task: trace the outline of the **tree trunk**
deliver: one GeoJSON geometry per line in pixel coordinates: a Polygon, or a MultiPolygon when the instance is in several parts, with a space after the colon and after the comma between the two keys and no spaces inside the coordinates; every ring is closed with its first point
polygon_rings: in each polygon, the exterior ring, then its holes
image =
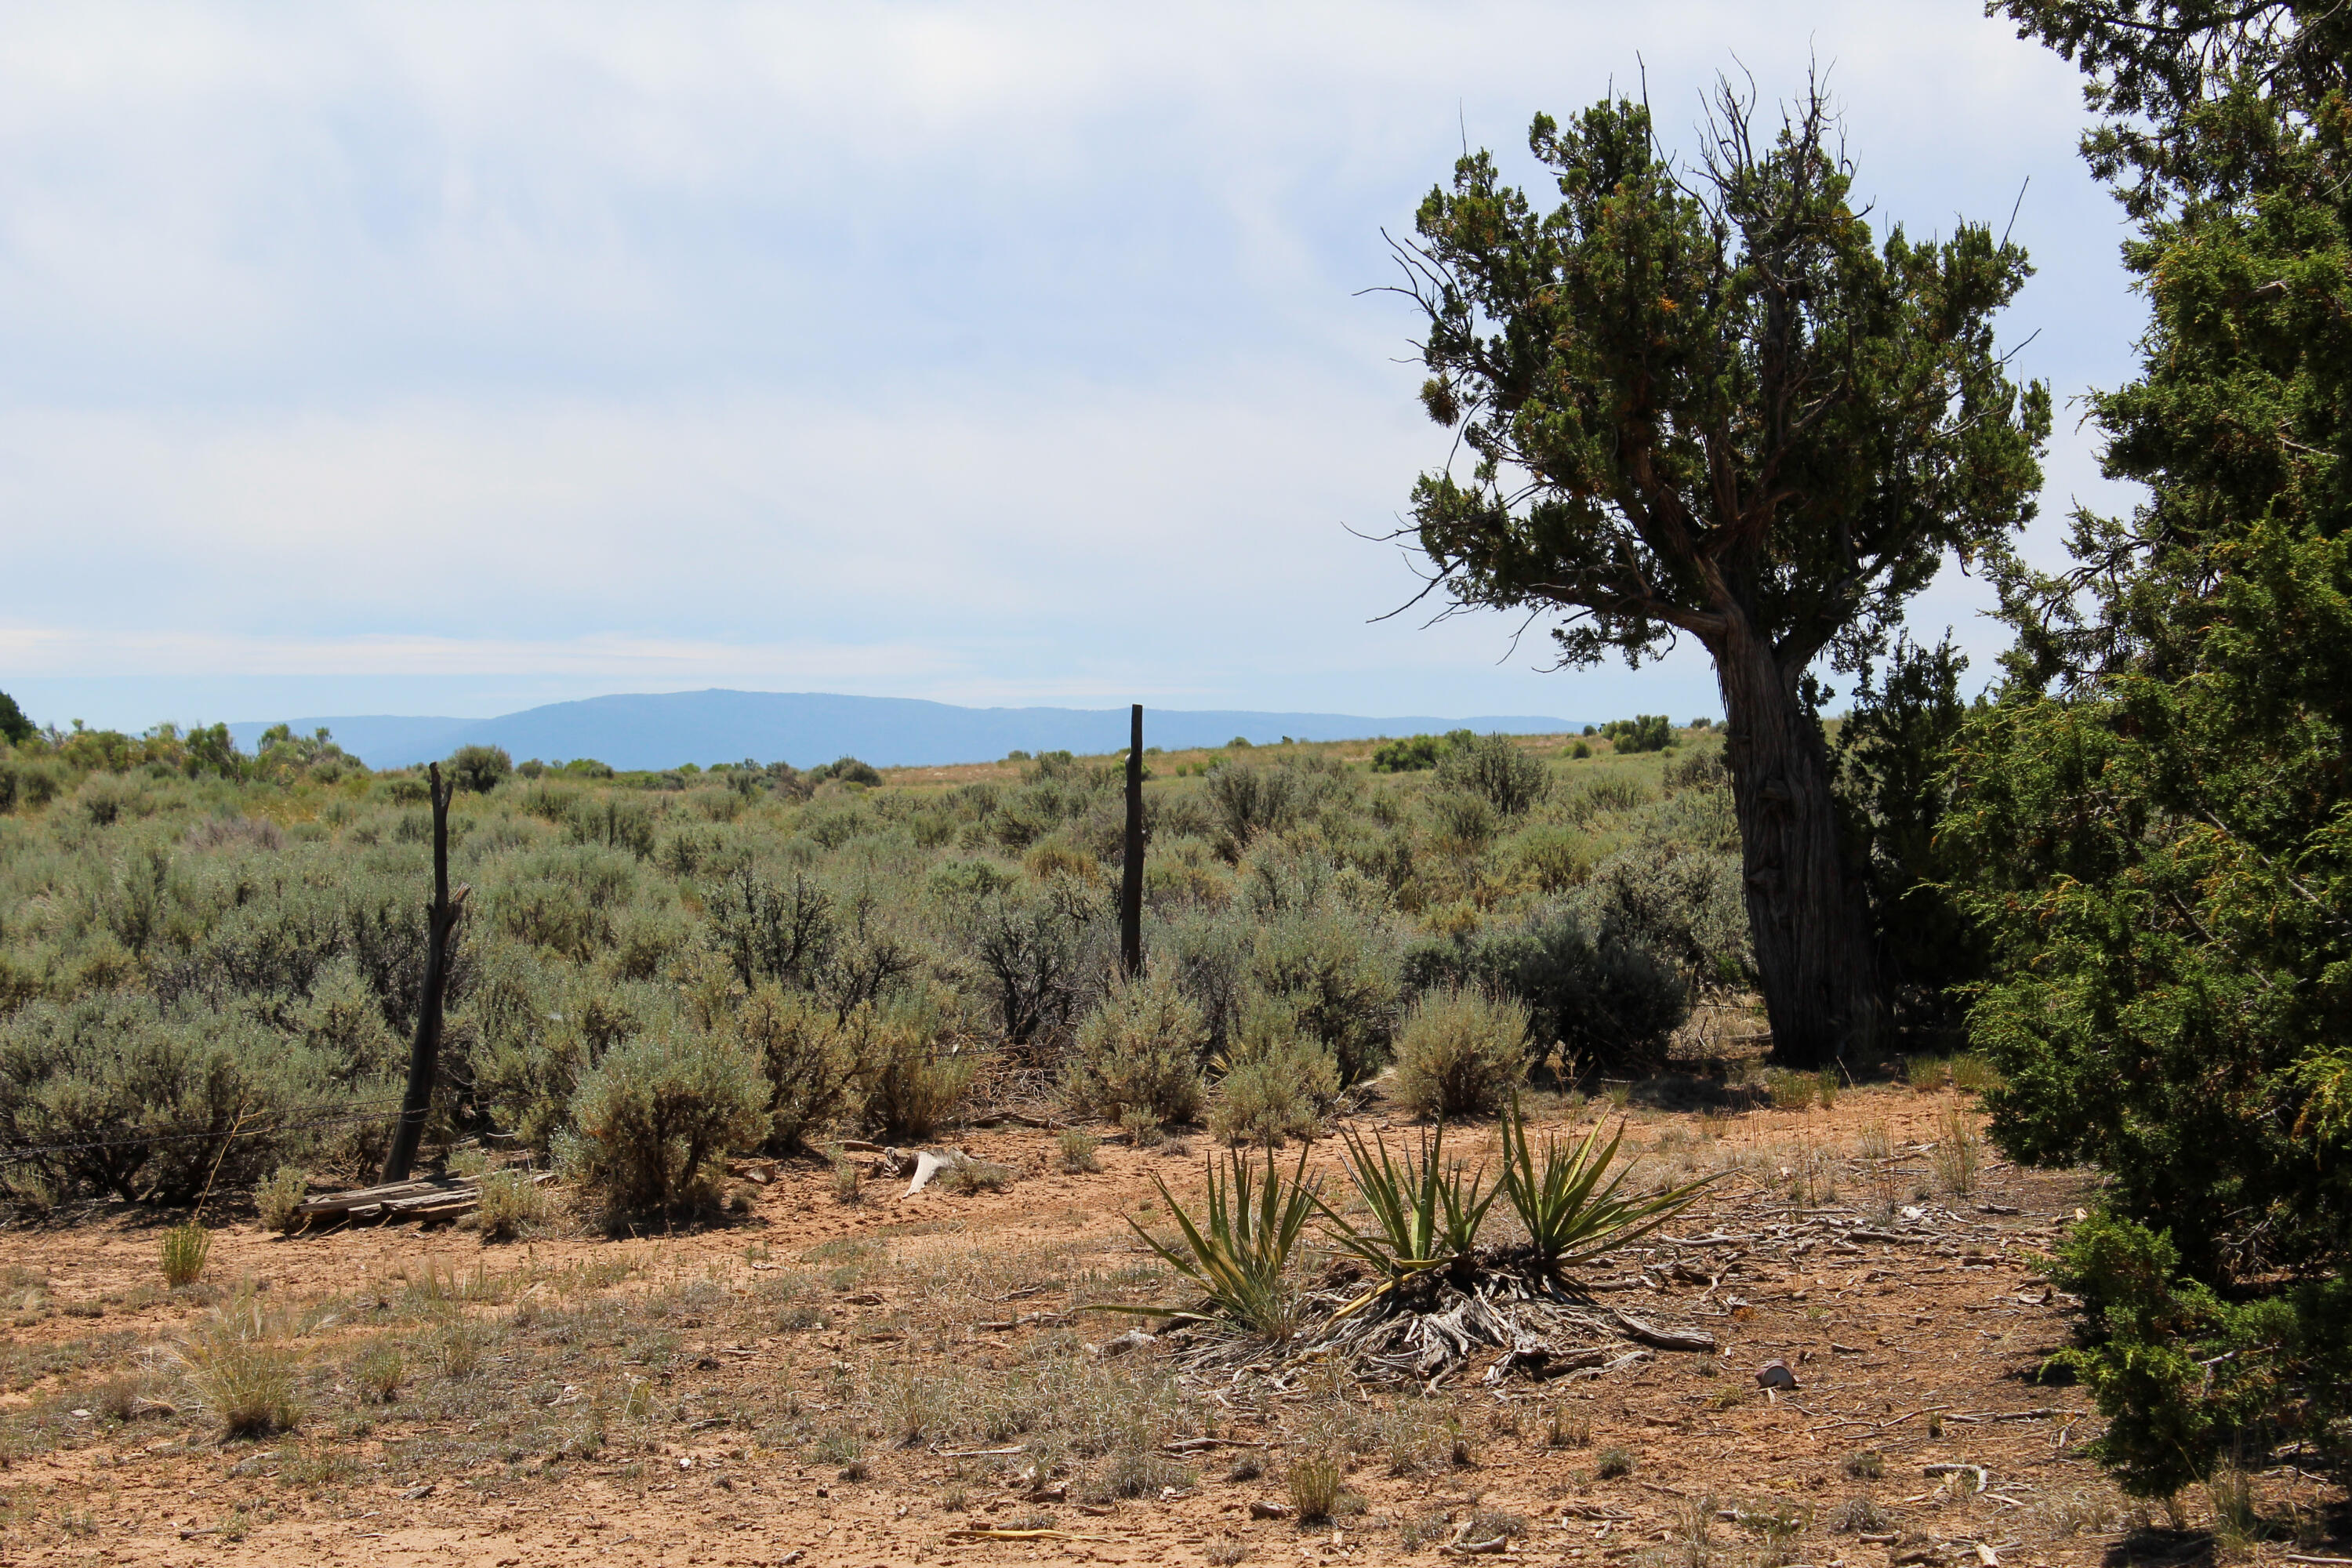
{"type": "Polygon", "coordinates": [[[1864,889],[1849,873],[1842,857],[1828,752],[1817,722],[1797,697],[1797,671],[1785,671],[1769,645],[1738,633],[1713,651],[1727,714],[1727,752],[1742,844],[1744,887],[1754,954],[1771,1030],[1775,1059],[1790,1067],[1815,1068],[1874,1048],[1883,1016],[1881,988],[1864,889]]]}

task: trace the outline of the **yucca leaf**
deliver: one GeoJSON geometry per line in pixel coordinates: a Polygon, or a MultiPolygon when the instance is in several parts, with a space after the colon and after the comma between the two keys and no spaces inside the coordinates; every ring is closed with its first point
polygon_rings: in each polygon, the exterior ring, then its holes
{"type": "MultiPolygon", "coordinates": [[[[1465,1177],[1458,1163],[1448,1166],[1443,1157],[1444,1124],[1439,1122],[1433,1134],[1423,1136],[1418,1162],[1409,1150],[1400,1158],[1392,1156],[1377,1132],[1369,1143],[1350,1128],[1341,1130],[1350,1153],[1343,1162],[1357,1190],[1377,1223],[1373,1231],[1360,1231],[1327,1205],[1317,1205],[1334,1226],[1330,1238],[1342,1248],[1367,1261],[1394,1284],[1417,1274],[1446,1266],[1475,1249],[1477,1233],[1501,1188],[1485,1189],[1483,1167],[1465,1177]]],[[[1364,1303],[1361,1298],[1342,1311],[1354,1310],[1364,1303]]]]}
{"type": "Polygon", "coordinates": [[[1307,1151],[1302,1147],[1297,1166],[1286,1181],[1267,1152],[1264,1182],[1258,1182],[1244,1155],[1228,1155],[1229,1173],[1210,1161],[1205,1232],[1156,1174],[1154,1180],[1180,1233],[1180,1244],[1156,1237],[1130,1216],[1127,1222],[1146,1246],[1206,1298],[1208,1310],[1113,1303],[1093,1303],[1087,1310],[1174,1317],[1198,1321],[1230,1320],[1255,1332],[1284,1338],[1289,1332],[1292,1296],[1284,1274],[1305,1225],[1320,1205],[1318,1194],[1304,1176],[1307,1151]]]}
{"type": "Polygon", "coordinates": [[[1720,1174],[1711,1175],[1664,1192],[1633,1199],[1620,1198],[1617,1192],[1632,1173],[1628,1166],[1603,1185],[1626,1133],[1623,1121],[1605,1148],[1600,1145],[1605,1124],[1597,1122],[1572,1151],[1562,1140],[1547,1138],[1539,1168],[1528,1137],[1524,1117],[1515,1098],[1503,1127],[1505,1165],[1501,1188],[1526,1228],[1541,1267],[1549,1273],[1619,1248],[1666,1224],[1720,1174]]]}

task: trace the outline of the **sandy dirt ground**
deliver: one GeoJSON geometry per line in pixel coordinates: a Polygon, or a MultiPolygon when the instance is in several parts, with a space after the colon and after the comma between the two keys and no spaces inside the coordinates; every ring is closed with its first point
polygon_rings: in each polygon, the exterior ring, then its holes
{"type": "MultiPolygon", "coordinates": [[[[282,1238],[224,1215],[204,1281],[177,1292],[160,1287],[158,1221],[132,1211],[0,1234],[10,1313],[0,1397],[0,1563],[690,1564],[1441,1561],[1471,1553],[1643,1568],[1869,1568],[2326,1557],[2328,1493],[2286,1467],[2255,1479],[2273,1540],[2216,1540],[2204,1498],[2137,1515],[2082,1450],[2102,1426],[2083,1390],[2035,1376],[2069,1332],[2047,1253],[2090,1194],[2084,1177],[1949,1163],[1956,1096],[1883,1086],[1803,1111],[1627,1112],[1648,1173],[1727,1173],[1667,1231],[1587,1272],[1599,1301],[1715,1337],[1716,1353],[1661,1351],[1598,1376],[1486,1386],[1482,1357],[1433,1391],[1296,1367],[1276,1380],[1183,1374],[1165,1342],[1108,1358],[1097,1352],[1136,1321],[1076,1310],[1093,1300],[1162,1300],[1175,1293],[1121,1218],[1163,1216],[1156,1178],[1189,1204],[1201,1191],[1206,1142],[1100,1148],[1098,1171],[1065,1173],[1054,1132],[1013,1126],[956,1140],[1016,1175],[1004,1190],[964,1193],[873,1182],[850,1204],[820,1162],[761,1169],[737,1219],[688,1233],[606,1239],[567,1226],[498,1247],[458,1228],[369,1227],[282,1238]],[[186,1362],[242,1312],[282,1354],[300,1411],[292,1431],[225,1440],[186,1362]],[[1292,1467],[1315,1453],[1339,1457],[1346,1494],[1329,1521],[1280,1518],[1292,1467]],[[1765,1392],[1755,1374],[1778,1360],[1797,1386],[1765,1392]],[[390,1356],[402,1362],[388,1401],[368,1391],[390,1356]]],[[[1336,1173],[1337,1143],[1324,1142],[1310,1167],[1336,1173]]]]}

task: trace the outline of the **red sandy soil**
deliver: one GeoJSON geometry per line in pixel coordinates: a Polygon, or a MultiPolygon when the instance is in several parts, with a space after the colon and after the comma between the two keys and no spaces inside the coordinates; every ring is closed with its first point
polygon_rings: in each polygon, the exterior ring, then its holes
{"type": "MultiPolygon", "coordinates": [[[[1354,1419],[1360,1430],[1403,1391],[1301,1373],[1286,1390],[1196,1388],[1223,1441],[1183,1455],[1198,1481],[1170,1493],[1087,1503],[1084,1462],[1070,1460],[1065,1499],[1034,1501],[1024,1458],[867,1443],[863,1476],[720,1415],[800,1390],[821,1411],[824,1390],[959,1355],[984,1372],[1032,1350],[1082,1358],[1130,1323],[1067,1310],[1104,1292],[1106,1276],[1150,1263],[1120,1218],[1157,1201],[1156,1175],[1191,1203],[1202,1186],[1200,1158],[1105,1144],[1098,1173],[1062,1174],[1053,1133],[1019,1127],[968,1134],[961,1146],[1019,1173],[1009,1189],[969,1194],[871,1183],[859,1204],[836,1202],[831,1171],[816,1163],[781,1167],[736,1224],[619,1241],[572,1231],[496,1247],[462,1230],[383,1226],[277,1239],[247,1219],[218,1231],[205,1285],[174,1295],[158,1286],[159,1225],[135,1213],[0,1235],[13,1306],[0,1451],[0,1563],[710,1563],[1429,1561],[1482,1514],[1519,1516],[1508,1557],[1643,1568],[2042,1564],[2206,1557],[2212,1540],[2136,1519],[2082,1447],[2102,1428],[2083,1390],[2033,1380],[2070,1327],[2046,1280],[2048,1250],[2089,1195],[2087,1178],[1985,1165],[1964,1197],[1939,1186],[1930,1144],[1953,1098],[1875,1087],[1803,1112],[1632,1113],[1652,1173],[1736,1168],[1664,1235],[1594,1273],[1607,1303],[1716,1335],[1719,1355],[1669,1352],[1580,1383],[1480,1384],[1486,1357],[1446,1383],[1438,1409],[1459,1426],[1460,1461],[1398,1476],[1376,1442],[1353,1456],[1346,1483],[1363,1507],[1313,1528],[1251,1512],[1284,1500],[1287,1459],[1354,1419]],[[603,1451],[584,1456],[486,1455],[423,1479],[385,1456],[421,1440],[458,1455],[473,1412],[446,1397],[403,1397],[356,1425],[354,1398],[332,1373],[315,1373],[297,1433],[227,1443],[198,1409],[113,1418],[103,1385],[133,1375],[151,1398],[184,1405],[172,1354],[244,1279],[281,1308],[334,1298],[346,1316],[302,1341],[321,1367],[368,1310],[385,1311],[400,1279],[531,1279],[464,1312],[492,1328],[531,1304],[702,1289],[721,1303],[705,1319],[674,1317],[676,1349],[645,1373],[656,1404],[644,1420],[616,1403],[603,1451]],[[764,1283],[803,1268],[829,1325],[787,1333],[749,1313],[764,1283]],[[828,1277],[824,1243],[877,1243],[852,1278],[828,1277]],[[1064,1533],[1024,1542],[974,1536],[1042,1514],[1064,1533]],[[1887,1522],[1866,1531],[1837,1526],[1855,1498],[1874,1500],[1887,1522]],[[1795,1370],[1797,1390],[1763,1394],[1753,1374],[1771,1359],[1795,1370]],[[993,1300],[942,1289],[952,1279],[1000,1282],[993,1300]],[[1262,1476],[1228,1479],[1236,1453],[1266,1455],[1262,1476]],[[1859,1151],[1882,1126],[1896,1154],[1873,1164],[1859,1151]],[[1603,1479],[1609,1450],[1624,1449],[1630,1472],[1603,1479]]],[[[2289,1468],[2257,1479],[2266,1514],[2304,1532],[2233,1549],[2240,1561],[2324,1553],[2312,1523],[2335,1497],[2289,1468]]],[[[632,1388],[616,1352],[598,1352],[589,1369],[488,1378],[481,1398],[561,1405],[593,1374],[632,1388]]]]}

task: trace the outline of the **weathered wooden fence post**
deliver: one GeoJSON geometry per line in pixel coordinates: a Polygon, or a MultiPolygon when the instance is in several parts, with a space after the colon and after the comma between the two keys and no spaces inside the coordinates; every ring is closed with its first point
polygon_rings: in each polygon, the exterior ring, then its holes
{"type": "Polygon", "coordinates": [[[1143,782],[1143,707],[1139,703],[1131,706],[1131,733],[1126,781],[1126,817],[1119,910],[1122,972],[1132,978],[1142,967],[1140,924],[1144,868],[1143,782]]]}
{"type": "Polygon", "coordinates": [[[427,769],[433,811],[434,897],[428,910],[426,963],[403,1108],[383,1170],[383,1184],[407,1181],[421,1141],[435,1080],[443,1021],[443,1000],[451,934],[468,888],[461,886],[453,899],[447,882],[447,812],[455,784],[444,785],[436,763],[427,769]]]}

